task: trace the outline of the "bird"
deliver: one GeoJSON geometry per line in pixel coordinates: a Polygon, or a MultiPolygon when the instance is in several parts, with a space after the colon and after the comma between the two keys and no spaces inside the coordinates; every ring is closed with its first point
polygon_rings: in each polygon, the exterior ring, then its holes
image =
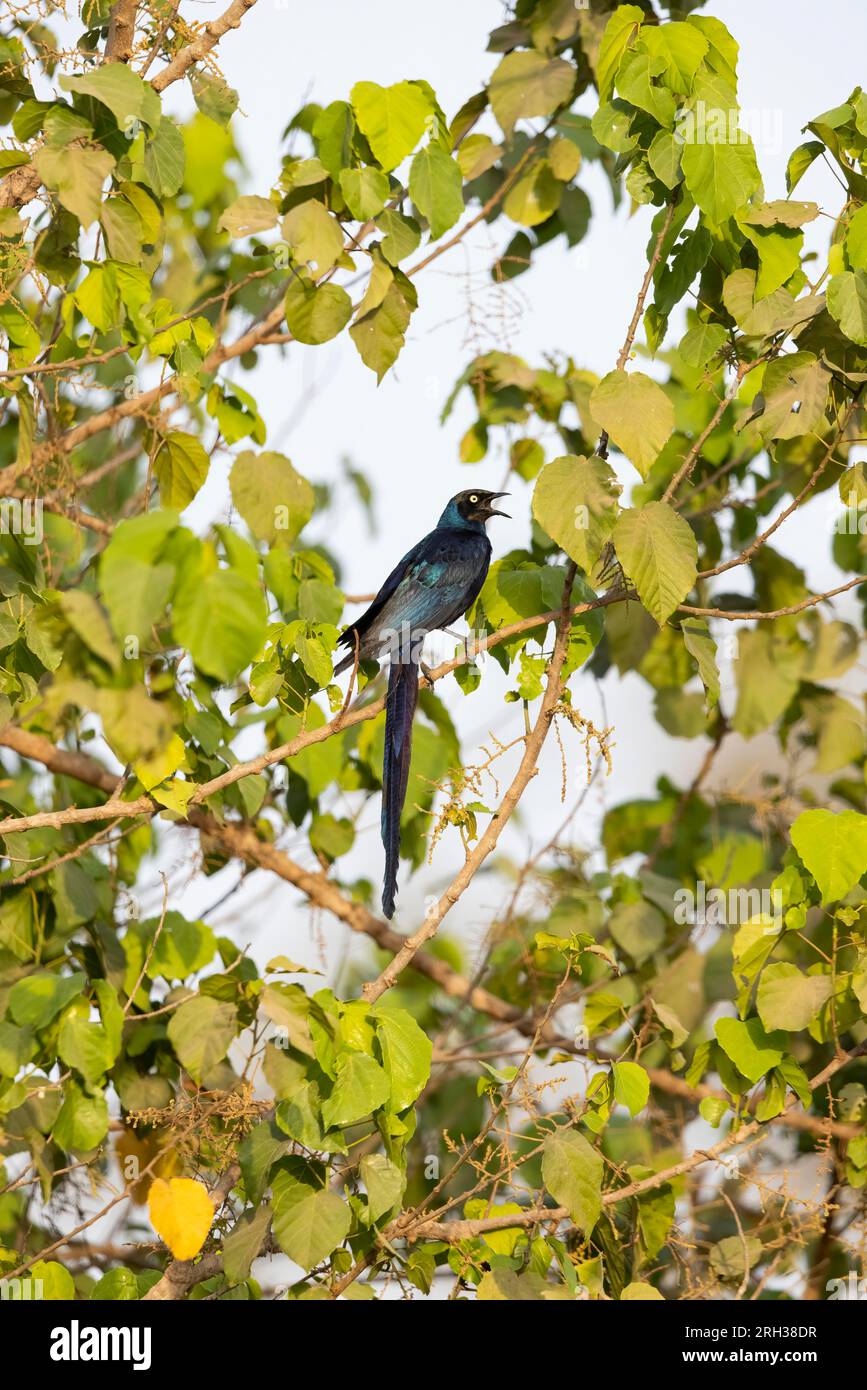
{"type": "Polygon", "coordinates": [[[429,632],[446,628],[465,613],[479,595],[488,573],[492,551],[485,524],[493,516],[509,516],[491,504],[508,493],[469,489],[452,496],[434,528],[405,555],[387,577],[367,610],[341,633],[338,642],[350,650],[335,668],[336,676],[360,661],[390,656],[386,711],[382,788],[381,834],[385,852],[382,909],[387,920],[394,916],[400,845],[400,820],[407,789],[412,740],[412,727],[418,696],[418,679],[424,639],[429,632]]]}

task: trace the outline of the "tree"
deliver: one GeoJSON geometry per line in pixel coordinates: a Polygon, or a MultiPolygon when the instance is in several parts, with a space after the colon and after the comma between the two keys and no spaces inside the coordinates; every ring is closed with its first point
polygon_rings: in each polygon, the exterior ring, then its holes
{"type": "MultiPolygon", "coordinates": [[[[861,625],[834,615],[837,596],[864,600],[867,479],[851,452],[863,436],[867,348],[867,100],[860,89],[812,121],[788,163],[786,198],[766,199],[755,151],[737,116],[737,43],[719,20],[695,7],[522,0],[491,38],[488,84],[449,119],[427,81],[358,82],[327,105],[303,105],[274,146],[274,186],[252,191],[237,181],[236,106],[216,57],[256,0],[234,0],[221,17],[192,26],[169,0],[87,0],[75,49],[19,5],[0,40],[0,97],[8,138],[0,155],[0,323],[8,362],[0,374],[0,752],[3,767],[0,932],[0,1272],[57,1298],[256,1298],[273,1277],[255,1258],[282,1252],[294,1266],[287,1298],[378,1298],[385,1284],[425,1297],[436,1280],[478,1299],[668,1298],[770,1295],[823,1296],[853,1263],[867,1175],[867,817],[863,712],[840,683],[863,657],[861,625]],[[540,366],[495,350],[468,362],[445,409],[469,393],[478,414],[461,447],[468,465],[509,440],[513,501],[527,515],[528,545],[497,559],[469,620],[474,639],[423,681],[402,839],[414,867],[446,836],[461,838],[465,864],[405,936],[376,916],[372,882],[350,881],[340,866],[381,777],[383,681],[371,663],[338,688],[331,660],[346,608],[339,556],[304,535],[335,501],[268,443],[268,422],[227,365],[254,372],[262,353],[308,353],[344,333],[379,381],[397,362],[430,267],[484,220],[499,243],[495,282],[522,275],[556,238],[576,247],[592,216],[582,179],[591,161],[652,226],[619,356],[602,378],[555,351],[540,366]],[[616,757],[614,734],[581,714],[581,679],[634,672],[653,689],[660,727],[695,744],[695,777],[607,811],[591,865],[569,828],[521,863],[491,858],[541,760],[561,755],[571,800],[616,757]],[[128,908],[168,827],[186,834],[203,876],[233,864],[286,882],[312,908],[371,940],[364,968],[336,995],[284,955],[268,961],[176,909],[166,880],[161,912],[142,922],[128,908]],[[789,517],[837,488],[841,504],[828,544],[841,581],[819,594],[774,543],[789,517]],[[474,877],[493,862],[514,887],[477,960],[442,929],[474,877]],[[478,752],[466,727],[486,654],[508,674],[514,740],[478,752]],[[775,742],[788,774],[768,776],[758,799],[713,783],[732,737],[775,742]],[[197,535],[182,516],[226,452],[236,519],[197,535]],[[807,1203],[767,1176],[799,1155],[814,1155],[825,1188],[807,1203]],[[836,169],[841,205],[829,210],[791,196],[816,158],[836,169]],[[198,111],[183,125],[166,112],[161,94],[189,81],[198,111]],[[804,252],[804,227],[823,215],[832,229],[823,265],[804,252]],[[109,1210],[123,1221],[115,1244],[93,1244],[89,1230],[109,1210]],[[719,1133],[699,1148],[684,1129],[698,1115],[719,1133]],[[720,647],[737,684],[721,696],[720,647]]],[[[377,481],[354,477],[364,500],[377,481]]]]}

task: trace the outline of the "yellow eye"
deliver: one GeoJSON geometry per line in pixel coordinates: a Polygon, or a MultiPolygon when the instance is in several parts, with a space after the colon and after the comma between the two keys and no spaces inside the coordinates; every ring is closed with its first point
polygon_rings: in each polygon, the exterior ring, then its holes
{"type": "Polygon", "coordinates": [[[476,504],[479,500],[477,494],[472,494],[469,499],[471,504],[476,504]]]}

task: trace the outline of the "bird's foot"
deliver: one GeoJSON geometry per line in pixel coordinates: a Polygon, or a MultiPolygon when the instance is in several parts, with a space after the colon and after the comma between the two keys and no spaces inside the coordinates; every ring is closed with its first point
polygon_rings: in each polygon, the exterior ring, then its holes
{"type": "Polygon", "coordinates": [[[433,671],[425,662],[421,661],[419,664],[422,675],[428,683],[432,689],[436,681],[433,671]]]}

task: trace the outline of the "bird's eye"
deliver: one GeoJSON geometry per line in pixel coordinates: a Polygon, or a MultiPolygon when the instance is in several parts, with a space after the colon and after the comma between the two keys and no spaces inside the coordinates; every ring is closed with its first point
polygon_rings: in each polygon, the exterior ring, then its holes
{"type": "Polygon", "coordinates": [[[470,504],[474,504],[478,503],[478,495],[472,494],[469,498],[470,504]]]}

